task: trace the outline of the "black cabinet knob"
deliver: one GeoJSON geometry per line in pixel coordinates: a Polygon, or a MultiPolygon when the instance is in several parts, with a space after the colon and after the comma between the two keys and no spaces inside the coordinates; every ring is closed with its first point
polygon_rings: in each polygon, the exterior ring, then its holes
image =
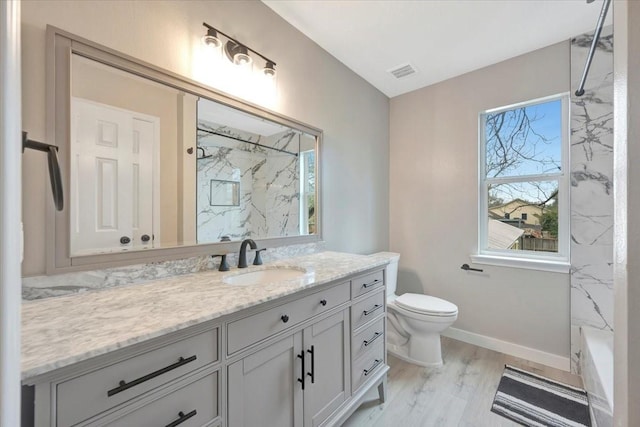
{"type": "Polygon", "coordinates": [[[145,234],[141,236],[141,241],[146,243],[150,241],[150,236],[146,234],[145,234]]]}
{"type": "Polygon", "coordinates": [[[283,323],[287,323],[289,320],[289,316],[285,314],[281,316],[281,321],[282,319],[283,323]]]}
{"type": "Polygon", "coordinates": [[[327,304],[327,303],[326,299],[324,299],[320,301],[320,303],[322,306],[326,306],[327,304]]]}
{"type": "Polygon", "coordinates": [[[120,239],[120,243],[124,245],[127,244],[128,244],[132,241],[131,240],[128,236],[122,236],[120,239]]]}

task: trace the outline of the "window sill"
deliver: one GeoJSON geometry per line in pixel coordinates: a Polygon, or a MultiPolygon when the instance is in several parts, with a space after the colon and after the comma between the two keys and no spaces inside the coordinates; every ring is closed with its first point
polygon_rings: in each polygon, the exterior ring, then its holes
{"type": "Polygon", "coordinates": [[[480,264],[504,267],[515,268],[561,273],[569,273],[570,269],[570,263],[565,261],[560,261],[544,259],[521,258],[505,256],[484,254],[471,255],[471,259],[474,264],[480,264]]]}

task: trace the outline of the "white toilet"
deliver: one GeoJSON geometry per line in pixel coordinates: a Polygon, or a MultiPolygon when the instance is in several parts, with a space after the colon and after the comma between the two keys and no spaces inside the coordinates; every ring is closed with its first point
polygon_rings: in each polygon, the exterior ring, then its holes
{"type": "Polygon", "coordinates": [[[386,267],[387,323],[387,351],[399,358],[418,365],[428,367],[441,366],[443,362],[441,352],[440,333],[452,325],[457,320],[458,309],[455,304],[439,298],[422,294],[406,293],[400,296],[396,296],[397,274],[400,254],[394,253],[380,253],[372,255],[390,258],[390,264],[386,267]]]}

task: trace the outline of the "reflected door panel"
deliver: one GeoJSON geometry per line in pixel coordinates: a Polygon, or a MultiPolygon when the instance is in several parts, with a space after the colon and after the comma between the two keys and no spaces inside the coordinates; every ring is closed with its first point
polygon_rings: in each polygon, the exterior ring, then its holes
{"type": "Polygon", "coordinates": [[[73,97],[72,103],[71,153],[72,199],[76,202],[71,204],[71,237],[70,246],[71,256],[100,252],[110,252],[148,246],[152,244],[154,219],[153,214],[153,181],[154,148],[157,138],[159,119],[73,97]],[[145,243],[141,238],[144,234],[150,237],[145,243]]]}

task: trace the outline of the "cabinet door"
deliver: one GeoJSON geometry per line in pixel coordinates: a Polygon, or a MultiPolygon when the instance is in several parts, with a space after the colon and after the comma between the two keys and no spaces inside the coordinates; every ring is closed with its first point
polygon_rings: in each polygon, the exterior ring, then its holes
{"type": "Polygon", "coordinates": [[[293,427],[302,425],[302,386],[298,380],[302,373],[302,360],[298,356],[302,351],[302,333],[297,333],[273,344],[228,366],[228,427],[247,427],[264,426],[293,427]]]}
{"type": "Polygon", "coordinates": [[[307,427],[319,425],[347,399],[350,388],[349,363],[349,344],[350,336],[349,331],[348,310],[344,310],[305,329],[303,335],[307,372],[307,382],[304,393],[304,425],[307,427]]]}

